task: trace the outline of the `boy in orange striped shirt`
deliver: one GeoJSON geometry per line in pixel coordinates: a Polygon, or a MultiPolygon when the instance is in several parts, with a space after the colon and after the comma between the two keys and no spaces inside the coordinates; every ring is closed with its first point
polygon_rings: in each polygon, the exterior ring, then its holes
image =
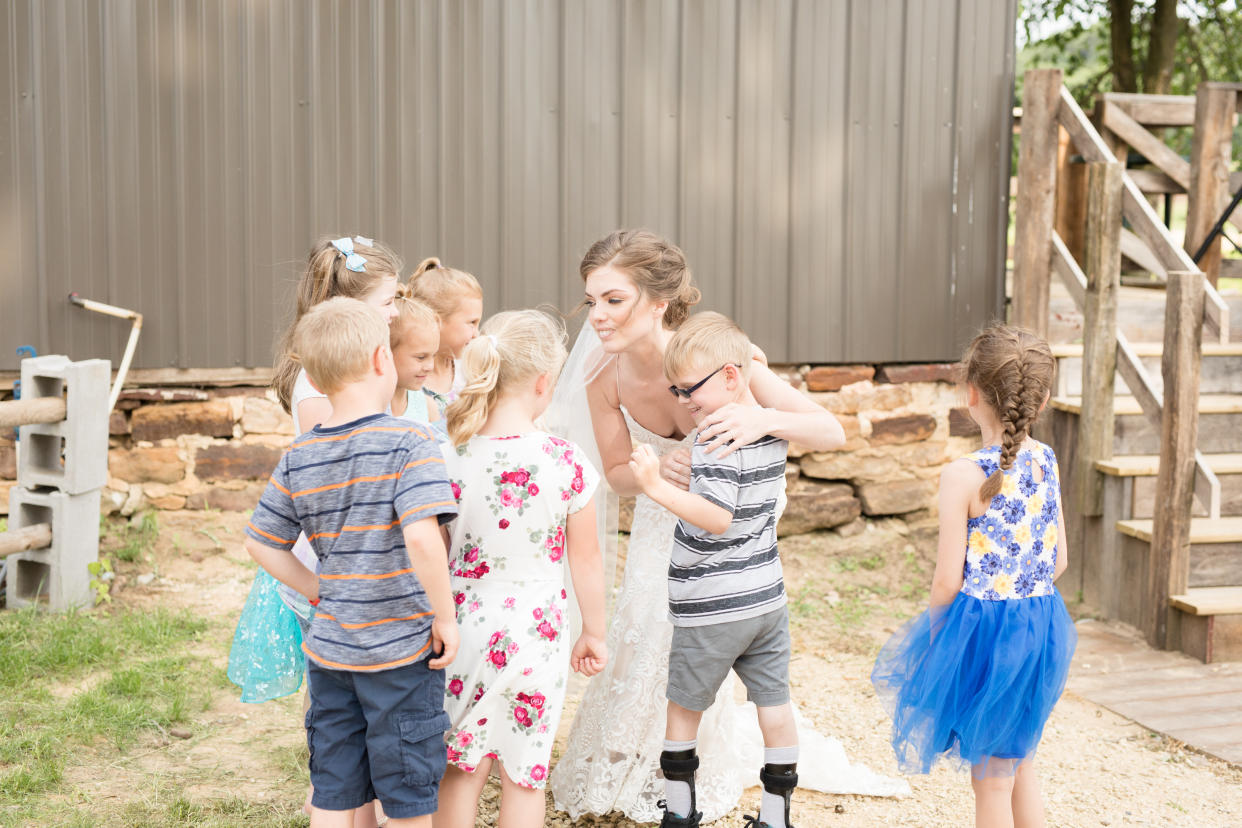
{"type": "Polygon", "coordinates": [[[443,668],[453,660],[459,640],[440,525],[457,512],[438,445],[427,429],[384,413],[397,379],[385,320],[359,300],[339,298],[318,304],[299,321],[292,345],[312,381],[329,396],[333,416],[295,440],[277,466],[246,530],[246,550],[274,577],[306,596],[317,609],[305,641],[311,701],[307,727],[313,797],[312,826],[349,826],[352,810],[378,797],[393,827],[429,825],[446,761],[443,668]],[[321,564],[318,577],[311,573],[290,552],[300,530],[305,533],[321,564]]]}

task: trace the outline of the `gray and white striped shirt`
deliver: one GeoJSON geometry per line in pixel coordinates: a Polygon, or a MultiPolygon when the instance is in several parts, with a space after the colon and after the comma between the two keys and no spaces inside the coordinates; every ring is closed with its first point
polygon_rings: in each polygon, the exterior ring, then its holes
{"type": "Polygon", "coordinates": [[[769,435],[722,458],[710,454],[697,442],[692,449],[690,491],[729,511],[734,519],[724,534],[713,535],[682,520],[677,523],[670,563],[668,589],[671,622],[677,626],[697,626],[740,620],[765,614],[786,605],[786,598],[776,540],[776,504],[783,488],[787,442],[769,435]]]}

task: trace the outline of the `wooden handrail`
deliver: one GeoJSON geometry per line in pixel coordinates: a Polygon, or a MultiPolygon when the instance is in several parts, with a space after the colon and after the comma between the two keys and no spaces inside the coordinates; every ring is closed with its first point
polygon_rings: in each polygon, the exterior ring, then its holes
{"type": "MultiPolygon", "coordinates": [[[[1161,427],[1163,412],[1163,394],[1156,387],[1153,379],[1123,332],[1118,329],[1116,343],[1117,351],[1116,368],[1148,420],[1158,431],[1161,427]]],[[[1087,278],[1061,238],[1053,231],[1053,269],[1060,277],[1079,310],[1084,312],[1086,304],[1087,278]]],[[[1219,480],[1200,451],[1196,450],[1194,492],[1196,497],[1208,511],[1211,518],[1220,517],[1221,493],[1219,480]]]]}
{"type": "Polygon", "coordinates": [[[1113,103],[1106,100],[1102,108],[1103,114],[1103,125],[1144,156],[1184,189],[1189,188],[1190,174],[1190,164],[1167,145],[1113,103]]]}
{"type": "MultiPolygon", "coordinates": [[[[1168,229],[1159,219],[1142,193],[1129,175],[1123,175],[1123,215],[1137,234],[1161,261],[1167,271],[1184,271],[1201,272],[1186,252],[1173,241],[1168,229]]],[[[1076,149],[1088,161],[1112,161],[1116,159],[1098,132],[1063,85],[1060,91],[1060,105],[1058,111],[1058,121],[1069,133],[1076,149]]],[[[1204,323],[1213,337],[1222,342],[1229,342],[1229,308],[1214,287],[1207,283],[1205,297],[1204,323]]]]}

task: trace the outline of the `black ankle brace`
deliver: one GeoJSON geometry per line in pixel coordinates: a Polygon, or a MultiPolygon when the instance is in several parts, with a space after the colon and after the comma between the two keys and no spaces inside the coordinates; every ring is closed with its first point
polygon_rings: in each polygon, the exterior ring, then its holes
{"type": "Polygon", "coordinates": [[[798,777],[796,770],[797,766],[795,762],[794,764],[766,764],[760,772],[760,778],[765,791],[776,795],[785,796],[797,787],[798,777]]]}
{"type": "Polygon", "coordinates": [[[687,750],[673,751],[662,751],[660,758],[660,767],[666,779],[690,783],[693,789],[694,775],[699,766],[699,759],[695,750],[692,748],[687,750]]]}

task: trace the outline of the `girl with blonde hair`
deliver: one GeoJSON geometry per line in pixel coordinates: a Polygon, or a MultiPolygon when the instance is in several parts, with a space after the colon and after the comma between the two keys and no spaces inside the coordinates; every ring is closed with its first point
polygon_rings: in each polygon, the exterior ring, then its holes
{"type": "Polygon", "coordinates": [[[422,260],[408,281],[408,295],[428,305],[436,314],[440,322],[440,344],[435,360],[434,369],[424,385],[434,396],[442,411],[459,393],[465,382],[458,363],[465,346],[478,335],[483,308],[483,291],[474,276],[464,271],[443,266],[438,258],[432,257],[422,260]]]}

